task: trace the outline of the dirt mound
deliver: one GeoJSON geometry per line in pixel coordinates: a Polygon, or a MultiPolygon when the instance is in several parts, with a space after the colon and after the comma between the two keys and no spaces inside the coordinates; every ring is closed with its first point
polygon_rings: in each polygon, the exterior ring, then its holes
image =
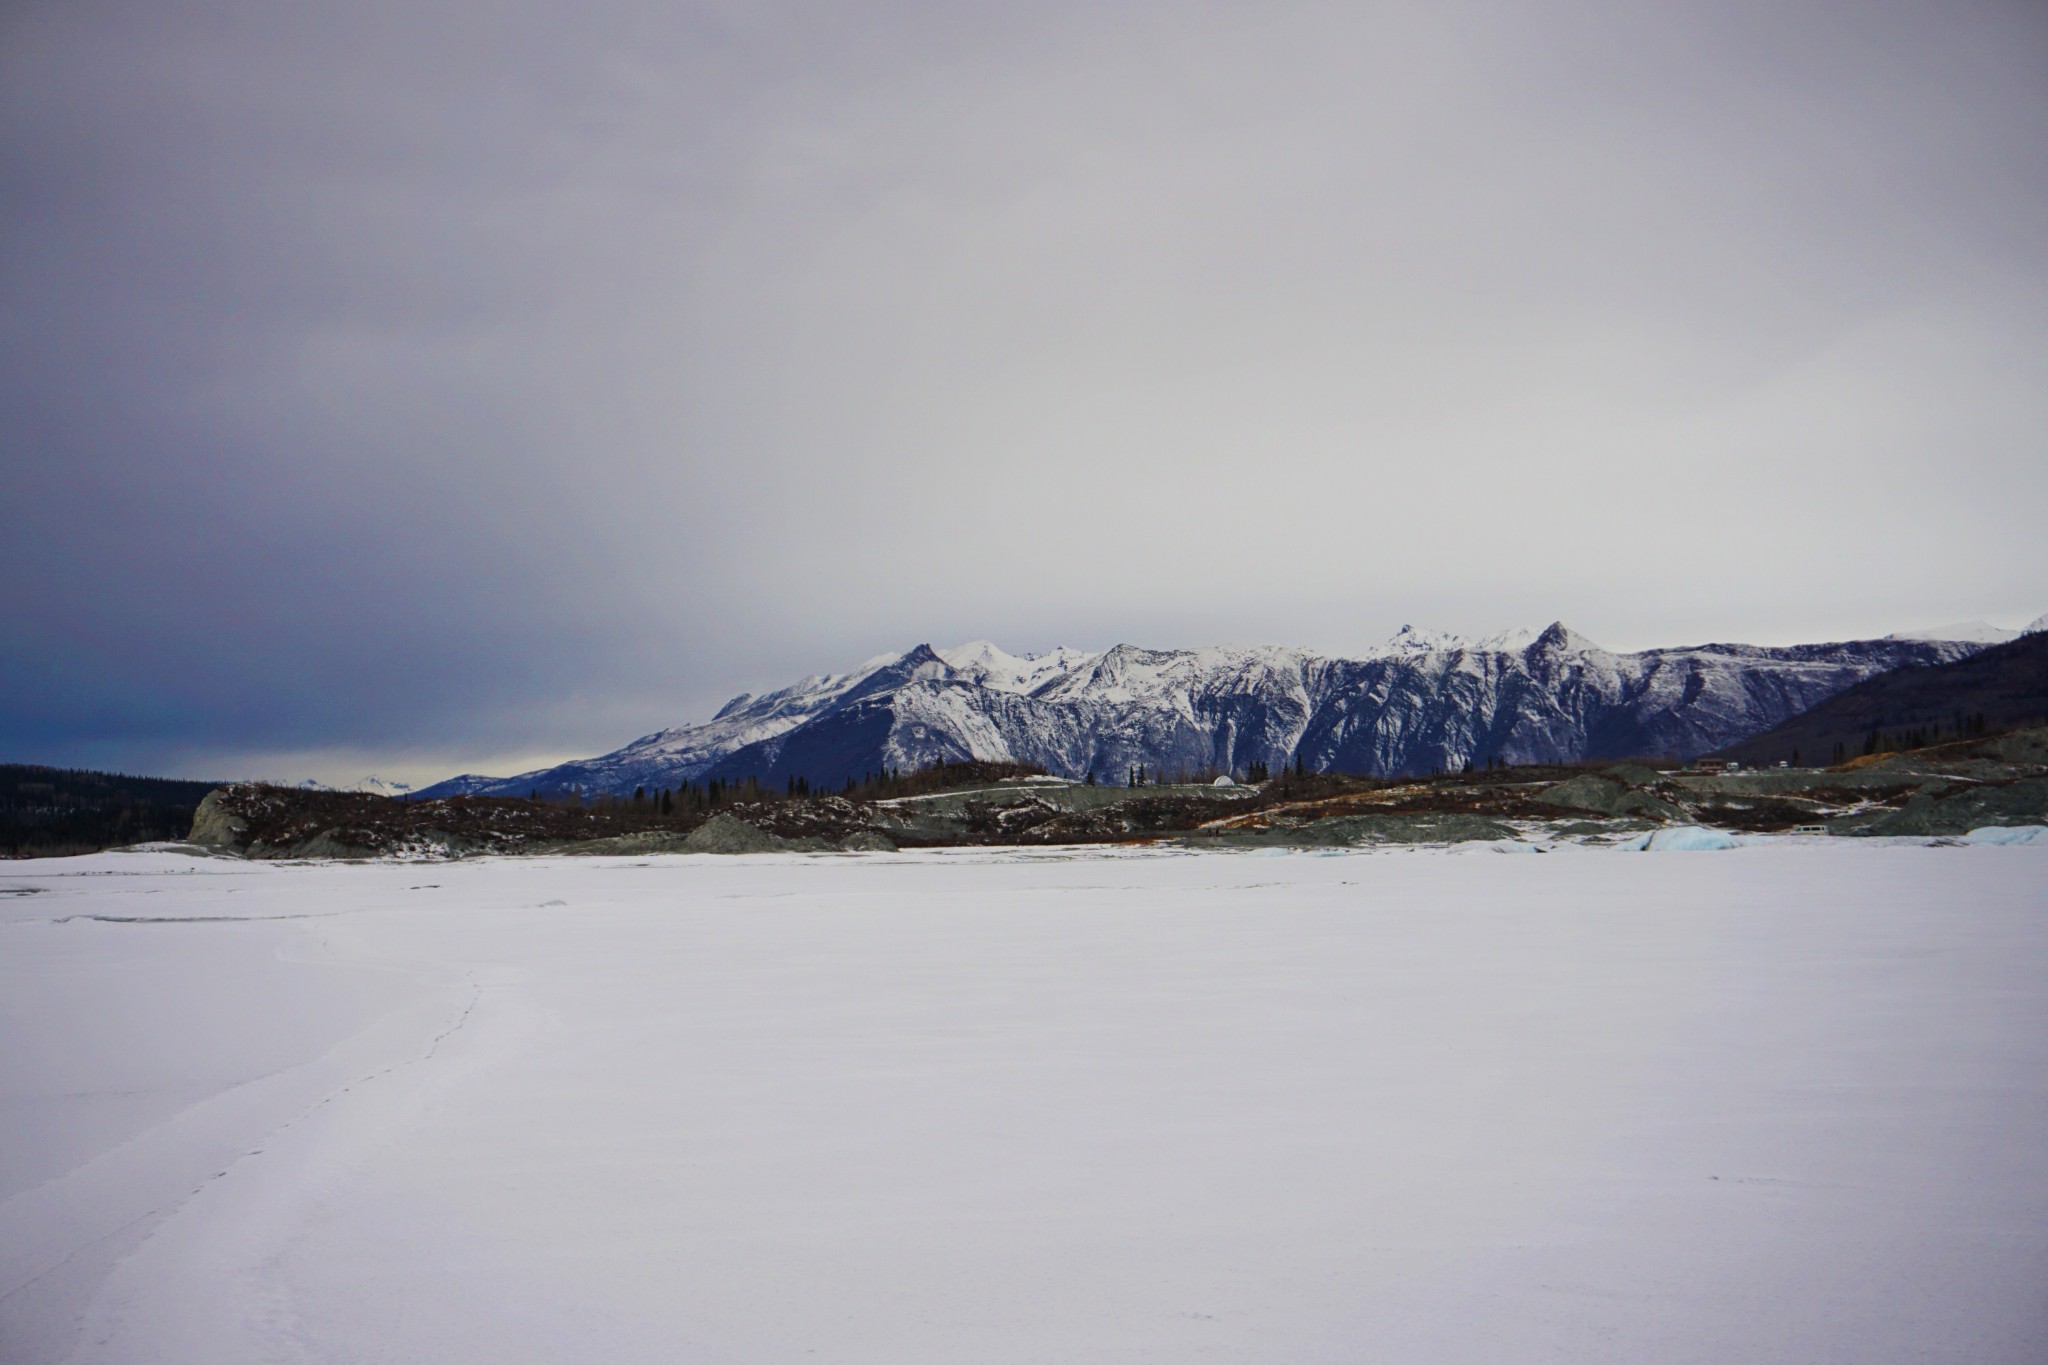
{"type": "Polygon", "coordinates": [[[2031,728],[2017,731],[1985,741],[1980,747],[1991,756],[2009,763],[2036,765],[2048,765],[2048,728],[2031,728]]]}
{"type": "Polygon", "coordinates": [[[720,812],[681,841],[680,850],[693,853],[746,854],[779,851],[789,847],[788,842],[728,813],[720,812]]]}
{"type": "Polygon", "coordinates": [[[1542,804],[1558,808],[1614,816],[1636,816],[1659,819],[1671,818],[1679,813],[1676,807],[1644,792],[1633,790],[1613,778],[1591,774],[1581,774],[1544,790],[1537,798],[1542,804]]]}
{"type": "Polygon", "coordinates": [[[2048,778],[2033,778],[2004,784],[1975,787],[1945,795],[1924,792],[1911,798],[1904,806],[1862,826],[1853,832],[1868,835],[1958,835],[1980,827],[2038,824],[2048,820],[2048,778]]]}

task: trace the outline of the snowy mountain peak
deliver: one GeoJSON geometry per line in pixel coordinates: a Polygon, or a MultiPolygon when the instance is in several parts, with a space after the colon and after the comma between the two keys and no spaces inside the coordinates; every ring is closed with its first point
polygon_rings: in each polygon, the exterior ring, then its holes
{"type": "Polygon", "coordinates": [[[2048,631],[2048,614],[2044,614],[2032,621],[2022,628],[2022,634],[2033,634],[2048,631]]]}
{"type": "Polygon", "coordinates": [[[1013,655],[989,641],[981,640],[937,652],[958,678],[999,692],[1030,693],[1052,681],[1065,676],[1096,656],[1063,646],[1044,653],[1013,655]]]}
{"type": "Polygon", "coordinates": [[[1019,656],[1013,656],[989,640],[977,640],[946,649],[937,650],[938,655],[956,669],[965,670],[978,666],[1018,663],[1019,656]]]}
{"type": "Polygon", "coordinates": [[[913,682],[947,678],[952,673],[946,662],[929,644],[920,644],[876,668],[856,676],[830,700],[834,706],[848,705],[868,697],[892,692],[913,682]]]}
{"type": "Polygon", "coordinates": [[[1569,654],[1595,654],[1604,652],[1598,644],[1566,627],[1561,621],[1554,621],[1536,636],[1527,647],[1526,652],[1550,655],[1569,654]]]}
{"type": "Polygon", "coordinates": [[[1464,647],[1466,642],[1463,638],[1452,633],[1419,628],[1406,623],[1387,641],[1387,649],[1399,653],[1415,653],[1451,650],[1464,647]]]}
{"type": "Polygon", "coordinates": [[[1548,635],[1549,630],[1560,630],[1564,648],[1598,649],[1597,645],[1556,622],[1546,631],[1540,632],[1526,628],[1505,629],[1474,639],[1452,632],[1432,630],[1406,624],[1389,639],[1384,649],[1395,654],[1449,653],[1462,650],[1484,653],[1521,653],[1548,635]]]}
{"type": "Polygon", "coordinates": [[[1177,668],[1198,666],[1195,660],[1216,651],[1163,651],[1120,643],[1097,656],[1081,658],[1073,669],[1043,685],[1039,695],[1049,698],[1086,698],[1100,702],[1123,702],[1142,695],[1158,695],[1168,687],[1168,678],[1177,668]]]}
{"type": "Polygon", "coordinates": [[[339,784],[330,784],[310,779],[299,782],[297,786],[304,790],[361,793],[385,796],[399,796],[413,792],[412,784],[401,780],[387,779],[373,774],[361,777],[353,781],[339,784]]]}

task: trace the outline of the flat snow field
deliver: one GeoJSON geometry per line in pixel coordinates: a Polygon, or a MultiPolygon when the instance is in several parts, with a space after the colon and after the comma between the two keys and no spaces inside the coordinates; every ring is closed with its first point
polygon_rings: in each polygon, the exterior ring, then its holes
{"type": "Polygon", "coordinates": [[[1934,847],[1787,839],[1711,853],[1421,851],[1343,856],[1158,853],[856,855],[291,866],[140,852],[0,867],[0,1361],[33,1362],[811,1362],[1653,1363],[2048,1362],[2048,847],[1934,847]]]}

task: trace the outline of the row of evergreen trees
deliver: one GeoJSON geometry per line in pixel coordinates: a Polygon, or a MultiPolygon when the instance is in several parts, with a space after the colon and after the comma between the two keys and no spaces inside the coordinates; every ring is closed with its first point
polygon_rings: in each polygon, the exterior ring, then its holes
{"type": "Polygon", "coordinates": [[[140,842],[182,840],[189,834],[196,807],[215,783],[141,777],[84,770],[55,769],[36,765],[0,765],[0,857],[57,856],[140,842]]]}
{"type": "MultiPolygon", "coordinates": [[[[750,777],[741,782],[714,778],[700,784],[683,783],[672,789],[637,786],[630,797],[605,794],[590,796],[577,789],[546,793],[532,789],[528,799],[537,803],[572,805],[610,811],[628,810],[649,815],[672,816],[680,813],[701,812],[736,803],[757,803],[777,798],[775,790],[760,783],[757,778],[750,777]]],[[[785,795],[797,795],[794,782],[785,795]]]]}
{"type": "MultiPolygon", "coordinates": [[[[1192,771],[1178,769],[1169,777],[1144,764],[1127,766],[1125,786],[1207,784],[1221,774],[1221,769],[1207,768],[1192,771]]],[[[1273,779],[1274,771],[1270,763],[1262,760],[1247,763],[1244,779],[1253,784],[1265,784],[1273,779]]],[[[1298,778],[1304,774],[1304,760],[1298,753],[1294,759],[1292,774],[1298,778]]],[[[1284,777],[1289,769],[1283,757],[1278,770],[1284,777]]],[[[1085,779],[1089,785],[1095,785],[1095,775],[1091,770],[1085,779]]]]}
{"type": "MultiPolygon", "coordinates": [[[[1863,755],[1923,748],[1935,744],[1985,736],[1989,728],[1986,714],[1980,711],[1971,713],[1956,712],[1945,721],[1939,719],[1915,722],[1903,728],[1887,730],[1881,724],[1873,725],[1867,734],[1863,748],[1863,755]]],[[[1835,744],[1835,761],[1840,762],[1844,756],[1844,743],[1835,744]]]]}

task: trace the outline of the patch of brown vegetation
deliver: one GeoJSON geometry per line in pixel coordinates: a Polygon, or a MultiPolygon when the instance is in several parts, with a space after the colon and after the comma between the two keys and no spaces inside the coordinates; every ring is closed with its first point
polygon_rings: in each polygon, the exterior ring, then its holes
{"type": "Polygon", "coordinates": [[[216,791],[218,807],[247,824],[246,850],[257,856],[284,856],[324,835],[327,843],[370,854],[392,853],[432,840],[466,852],[516,852],[645,831],[688,832],[708,818],[705,812],[680,811],[664,817],[653,803],[615,802],[589,806],[474,795],[419,802],[364,793],[315,791],[239,783],[216,791]]]}

